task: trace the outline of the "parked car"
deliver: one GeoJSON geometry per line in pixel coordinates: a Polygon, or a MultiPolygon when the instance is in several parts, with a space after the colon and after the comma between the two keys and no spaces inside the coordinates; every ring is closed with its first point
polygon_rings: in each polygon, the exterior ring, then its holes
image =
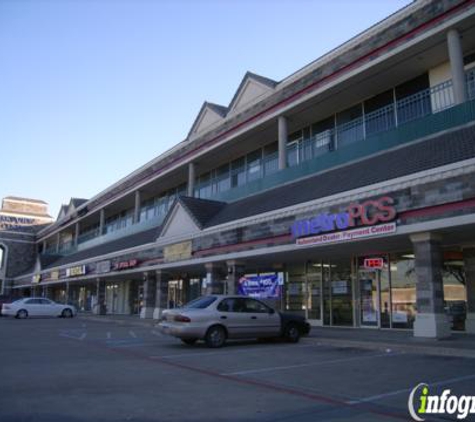
{"type": "Polygon", "coordinates": [[[37,298],[33,297],[31,298],[26,298],[20,299],[8,304],[3,304],[2,311],[3,315],[8,316],[13,316],[20,319],[39,316],[53,316],[58,317],[71,318],[77,314],[77,311],[75,307],[71,305],[60,304],[45,298],[37,298]]]}
{"type": "Polygon", "coordinates": [[[229,295],[213,295],[201,297],[190,302],[183,307],[164,311],[159,326],[160,332],[180,338],[185,344],[192,345],[198,340],[204,340],[209,347],[222,347],[227,339],[256,338],[260,339],[281,337],[290,342],[298,342],[301,336],[309,333],[310,325],[303,317],[287,313],[278,312],[259,300],[243,296],[229,295]]]}

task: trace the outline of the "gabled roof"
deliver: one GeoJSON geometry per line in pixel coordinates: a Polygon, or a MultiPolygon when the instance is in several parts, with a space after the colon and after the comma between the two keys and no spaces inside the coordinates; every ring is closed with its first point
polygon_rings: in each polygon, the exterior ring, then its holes
{"type": "Polygon", "coordinates": [[[59,220],[65,217],[73,212],[79,207],[88,201],[87,199],[79,198],[71,198],[69,203],[68,205],[64,204],[62,204],[58,215],[57,220],[59,220]]]}
{"type": "Polygon", "coordinates": [[[273,91],[277,84],[277,82],[271,79],[252,73],[248,71],[243,78],[228,108],[231,111],[241,109],[245,107],[251,102],[271,91],[273,91]]]}
{"type": "Polygon", "coordinates": [[[216,104],[208,102],[204,102],[189,132],[188,137],[196,133],[200,133],[208,127],[221,120],[226,116],[228,110],[226,107],[216,104]]]}
{"type": "Polygon", "coordinates": [[[227,203],[184,196],[179,196],[169,210],[164,220],[160,230],[159,237],[165,237],[195,233],[201,231],[209,221],[219,213],[226,205],[227,203]]]}
{"type": "Polygon", "coordinates": [[[180,196],[178,200],[183,206],[187,211],[193,219],[197,225],[201,229],[228,204],[222,202],[184,196],[180,196]]]}

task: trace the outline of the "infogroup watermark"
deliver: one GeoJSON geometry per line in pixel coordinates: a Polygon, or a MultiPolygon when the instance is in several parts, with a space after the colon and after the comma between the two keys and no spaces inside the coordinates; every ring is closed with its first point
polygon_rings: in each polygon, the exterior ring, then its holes
{"type": "Polygon", "coordinates": [[[457,396],[452,394],[450,389],[445,389],[440,395],[431,395],[429,391],[429,385],[425,383],[421,383],[411,390],[408,401],[408,407],[411,417],[416,421],[425,421],[427,416],[434,415],[456,415],[457,419],[464,420],[467,416],[475,414],[475,396],[465,396],[467,395],[457,396]]]}

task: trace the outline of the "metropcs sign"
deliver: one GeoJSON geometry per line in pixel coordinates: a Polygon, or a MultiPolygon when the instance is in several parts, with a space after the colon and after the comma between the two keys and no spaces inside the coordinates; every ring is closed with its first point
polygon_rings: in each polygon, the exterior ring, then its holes
{"type": "Polygon", "coordinates": [[[351,203],[344,212],[329,214],[331,213],[321,213],[313,218],[295,221],[291,228],[293,236],[296,240],[296,244],[301,246],[340,242],[381,235],[392,233],[396,231],[396,223],[392,221],[396,218],[396,211],[393,205],[395,201],[390,197],[385,196],[375,200],[369,200],[362,203],[351,203]]]}

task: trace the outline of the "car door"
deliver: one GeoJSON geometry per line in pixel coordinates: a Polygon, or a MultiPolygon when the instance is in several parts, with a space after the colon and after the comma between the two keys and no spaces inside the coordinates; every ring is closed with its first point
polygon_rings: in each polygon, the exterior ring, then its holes
{"type": "Polygon", "coordinates": [[[245,311],[249,316],[251,323],[253,337],[274,337],[280,335],[281,327],[281,319],[279,314],[263,303],[253,298],[245,298],[245,311]]]}
{"type": "Polygon", "coordinates": [[[217,307],[219,321],[225,326],[228,332],[228,338],[238,338],[253,337],[253,329],[254,325],[250,315],[246,311],[245,302],[245,298],[233,297],[235,298],[225,298],[217,307]]]}
{"type": "Polygon", "coordinates": [[[58,312],[57,305],[53,302],[48,299],[40,299],[41,307],[41,314],[44,316],[57,316],[58,312]]]}
{"type": "Polygon", "coordinates": [[[40,299],[33,298],[25,301],[22,307],[23,308],[27,310],[29,316],[41,316],[42,308],[40,303],[40,299]]]}

